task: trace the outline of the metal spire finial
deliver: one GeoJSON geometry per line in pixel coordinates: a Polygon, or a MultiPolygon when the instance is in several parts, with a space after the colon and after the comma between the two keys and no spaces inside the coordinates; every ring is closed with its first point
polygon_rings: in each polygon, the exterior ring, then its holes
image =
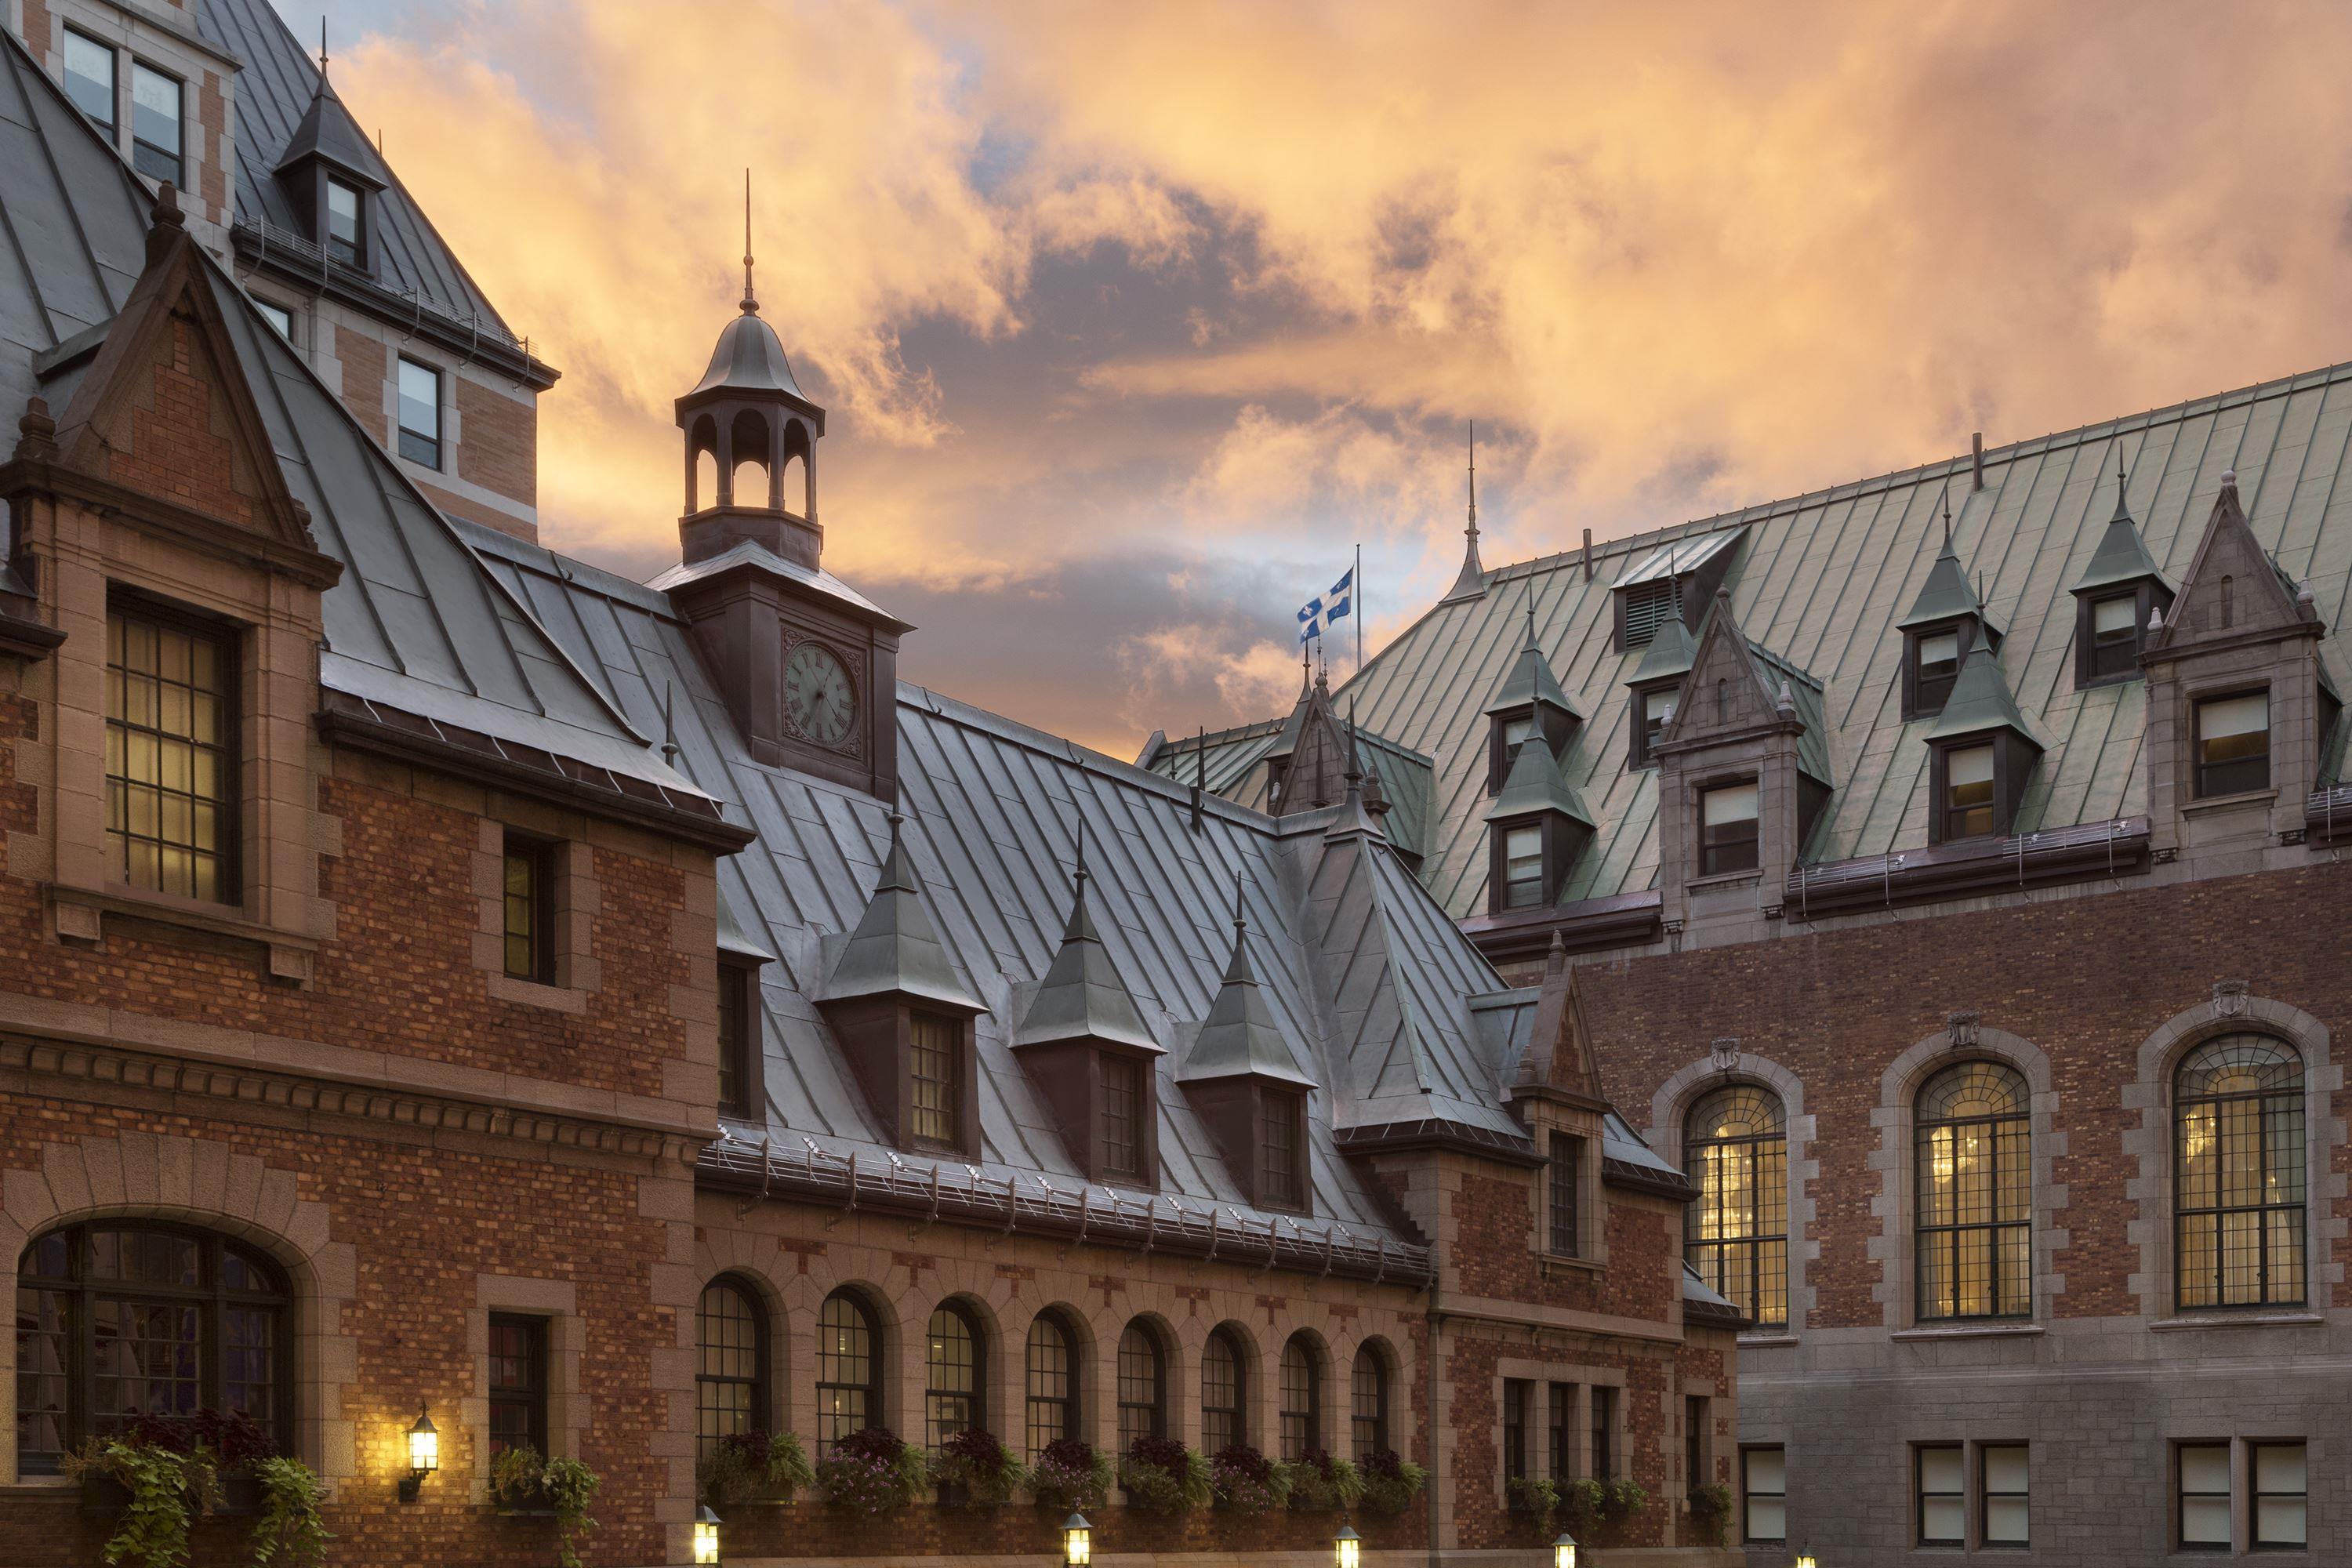
{"type": "Polygon", "coordinates": [[[1076,859],[1075,878],[1076,888],[1079,898],[1083,899],[1085,884],[1088,875],[1086,867],[1086,831],[1084,819],[1082,816],[1078,822],[1076,838],[1076,859]]]}
{"type": "Polygon", "coordinates": [[[666,683],[664,703],[664,739],[662,752],[666,764],[674,764],[679,751],[677,742],[673,713],[674,683],[666,683]]]}
{"type": "Polygon", "coordinates": [[[1948,482],[1943,488],[1941,503],[1942,507],[1944,542],[1947,552],[1950,550],[1952,543],[1952,525],[1948,501],[1948,482]]]}
{"type": "Polygon", "coordinates": [[[320,44],[319,61],[321,89],[323,89],[327,77],[330,58],[328,48],[328,23],[327,18],[322,12],[320,24],[320,44]]]}
{"type": "Polygon", "coordinates": [[[751,184],[751,169],[747,166],[745,170],[745,202],[744,205],[745,246],[743,259],[745,273],[745,285],[740,308],[745,314],[757,314],[759,308],[753,288],[753,268],[751,184]]]}
{"type": "Polygon", "coordinates": [[[1235,928],[1237,943],[1247,926],[1244,910],[1244,886],[1242,873],[1237,868],[1234,874],[1234,921],[1235,928]]]}
{"type": "Polygon", "coordinates": [[[1468,458],[1468,518],[1466,532],[1474,547],[1477,531],[1475,493],[1475,418],[1469,422],[1468,458]]]}

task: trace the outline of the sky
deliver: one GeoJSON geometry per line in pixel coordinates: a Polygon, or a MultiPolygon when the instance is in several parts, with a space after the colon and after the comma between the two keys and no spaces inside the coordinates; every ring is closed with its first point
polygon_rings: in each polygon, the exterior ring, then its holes
{"type": "MultiPolygon", "coordinates": [[[[900,674],[1113,753],[1131,756],[1149,731],[1242,721],[1286,709],[1298,682],[1294,613],[1362,554],[1368,652],[1428,609],[1461,566],[1468,426],[1476,421],[1482,558],[1490,566],[1916,464],[2233,387],[2352,357],[2352,6],[2304,3],[1645,5],[900,3],[879,0],[331,0],[336,85],[505,317],[564,377],[540,403],[542,541],[641,579],[675,560],[682,482],[671,401],[696,380],[741,289],[742,179],[751,171],[758,297],[829,421],[815,458],[827,566],[910,623],[900,674]]],[[[318,0],[278,0],[299,37],[317,35],[318,0]]]]}

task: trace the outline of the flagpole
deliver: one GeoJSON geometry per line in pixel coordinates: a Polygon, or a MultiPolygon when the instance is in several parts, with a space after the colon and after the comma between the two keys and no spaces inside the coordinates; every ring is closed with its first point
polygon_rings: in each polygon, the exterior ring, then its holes
{"type": "Polygon", "coordinates": [[[1363,595],[1364,581],[1361,571],[1361,549],[1360,542],[1355,547],[1353,611],[1356,621],[1356,646],[1357,658],[1356,673],[1360,676],[1363,664],[1363,595]]]}

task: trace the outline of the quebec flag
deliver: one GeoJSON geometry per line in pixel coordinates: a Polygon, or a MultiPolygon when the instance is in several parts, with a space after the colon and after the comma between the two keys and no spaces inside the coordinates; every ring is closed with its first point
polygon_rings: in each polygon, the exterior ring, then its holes
{"type": "Polygon", "coordinates": [[[1351,614],[1353,568],[1351,567],[1324,595],[1309,600],[1297,614],[1300,628],[1298,641],[1303,644],[1322,637],[1331,624],[1351,614]]]}

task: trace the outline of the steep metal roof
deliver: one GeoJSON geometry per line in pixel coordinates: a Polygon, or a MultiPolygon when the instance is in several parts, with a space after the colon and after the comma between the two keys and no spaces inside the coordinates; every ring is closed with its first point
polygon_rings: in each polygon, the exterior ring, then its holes
{"type": "MultiPolygon", "coordinates": [[[[1188,788],[1204,774],[1207,792],[1260,811],[1267,806],[1268,773],[1260,766],[1286,738],[1298,710],[1291,715],[1196,736],[1165,737],[1139,765],[1188,788]]],[[[1389,806],[1382,828],[1391,843],[1408,854],[1423,854],[1428,830],[1433,768],[1432,759],[1360,725],[1355,730],[1361,760],[1389,806]]]]}
{"type": "Polygon", "coordinates": [[[1656,773],[1625,768],[1627,682],[1643,654],[1614,650],[1612,589],[1633,574],[1748,535],[1727,581],[1739,623],[1764,658],[1785,666],[1809,734],[1805,762],[1834,786],[1808,857],[1826,860],[1887,852],[1927,842],[1927,721],[1901,719],[1899,620],[1917,597],[1943,542],[1938,497],[1950,487],[1957,550],[1984,579],[1988,612],[2008,629],[1998,661],[2021,715],[2048,744],[2021,805],[2019,832],[2099,823],[2145,811],[2144,684],[2133,680],[2077,692],[2073,671],[2074,588],[2108,538],[2117,461],[2128,473],[2127,506],[2155,569],[2180,582],[2227,469],[2234,467],[2255,534],[2292,578],[2311,580],[2327,634],[2322,660],[2342,670],[2341,629],[2352,587],[2352,483],[2341,483],[2352,426],[2352,365],[2341,365],[1986,451],[1983,489],[1970,493],[1971,461],[1965,456],[1598,545],[1593,582],[1574,551],[1495,569],[1484,597],[1441,602],[1339,689],[1366,727],[1435,761],[1423,878],[1444,908],[1463,917],[1486,908],[1486,700],[1523,648],[1525,594],[1535,595],[1540,645],[1563,686],[1592,717],[1561,764],[1599,823],[1591,846],[1568,878],[1563,900],[1643,890],[1656,885],[1656,773]]]}

